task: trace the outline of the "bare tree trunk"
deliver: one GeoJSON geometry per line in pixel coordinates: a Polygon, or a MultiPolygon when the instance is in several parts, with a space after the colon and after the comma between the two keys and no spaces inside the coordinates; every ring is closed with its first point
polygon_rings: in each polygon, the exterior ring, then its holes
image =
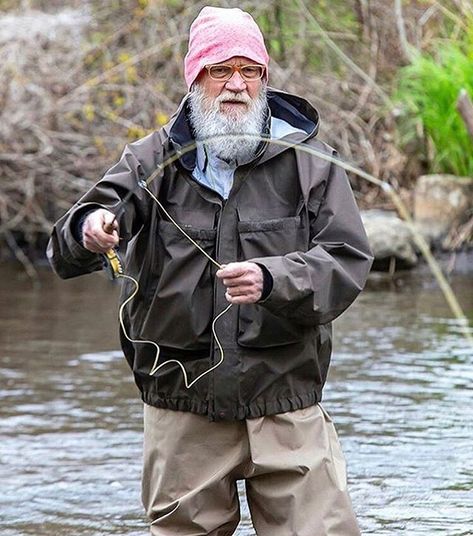
{"type": "Polygon", "coordinates": [[[283,33],[284,32],[283,9],[281,2],[276,2],[274,7],[276,26],[277,24],[277,38],[279,43],[280,49],[281,59],[283,62],[286,58],[286,50],[285,41],[283,33]]]}
{"type": "Polygon", "coordinates": [[[457,108],[464,122],[470,136],[473,141],[473,104],[466,90],[462,89],[459,94],[457,102],[457,108]]]}
{"type": "Polygon", "coordinates": [[[396,23],[398,31],[400,47],[405,60],[409,64],[413,58],[413,54],[409,43],[407,39],[405,28],[405,24],[402,12],[402,4],[401,0],[395,0],[394,4],[395,12],[396,23]]]}
{"type": "Polygon", "coordinates": [[[362,39],[364,43],[368,43],[370,39],[369,16],[369,9],[368,0],[357,0],[355,6],[355,10],[360,26],[362,30],[362,39]]]}

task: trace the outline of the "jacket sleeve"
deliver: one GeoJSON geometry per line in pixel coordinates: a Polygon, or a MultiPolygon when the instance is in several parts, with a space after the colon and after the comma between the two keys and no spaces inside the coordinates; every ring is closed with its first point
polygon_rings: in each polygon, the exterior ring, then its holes
{"type": "Polygon", "coordinates": [[[266,267],[273,279],[273,287],[267,298],[258,303],[273,313],[307,325],[322,324],[330,322],[347,309],[364,287],[373,259],[361,218],[346,174],[342,167],[331,163],[321,201],[309,198],[308,206],[310,230],[310,246],[307,252],[295,251],[282,256],[272,256],[255,258],[250,260],[266,267]]]}
{"type": "Polygon", "coordinates": [[[113,211],[129,192],[133,192],[119,219],[119,233],[124,242],[129,240],[146,219],[149,205],[145,192],[138,186],[138,180],[146,177],[147,167],[152,168],[151,162],[146,162],[137,156],[141,147],[151,140],[144,139],[126,146],[119,161],[105,173],[104,177],[98,182],[62,217],[55,223],[47,248],[47,257],[54,270],[60,277],[65,279],[102,269],[101,255],[86,250],[78,240],[77,227],[82,216],[86,213],[96,209],[103,208],[113,211]]]}

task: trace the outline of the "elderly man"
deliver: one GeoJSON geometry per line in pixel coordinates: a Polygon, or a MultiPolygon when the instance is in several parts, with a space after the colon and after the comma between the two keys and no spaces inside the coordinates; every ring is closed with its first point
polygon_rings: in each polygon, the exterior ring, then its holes
{"type": "Polygon", "coordinates": [[[362,290],[373,259],[344,170],[316,154],[334,155],[334,150],[316,139],[320,119],[315,109],[302,98],[267,88],[269,60],[260,30],[250,15],[240,10],[205,7],[192,25],[184,75],[190,91],[167,126],[126,147],[121,159],[56,225],[48,249],[50,261],[60,277],[71,277],[101,269],[103,252],[119,245],[125,256],[125,273],[136,279],[136,296],[128,280],[123,286],[122,347],[144,401],[144,450],[143,499],[154,535],[233,535],[240,518],[236,481],[244,480],[253,524],[259,536],[352,536],[360,534],[347,491],[344,460],[333,424],[320,402],[331,355],[331,321],[341,314],[362,290]],[[176,158],[151,180],[154,171],[175,154],[176,158]],[[117,210],[125,198],[125,211],[117,210]]]}

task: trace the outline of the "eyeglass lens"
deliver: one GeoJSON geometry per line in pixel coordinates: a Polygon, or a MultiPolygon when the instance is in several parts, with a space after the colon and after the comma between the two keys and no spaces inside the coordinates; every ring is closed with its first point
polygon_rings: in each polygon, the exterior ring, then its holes
{"type": "Polygon", "coordinates": [[[264,67],[257,65],[252,65],[236,66],[221,64],[223,65],[214,65],[209,67],[209,73],[211,77],[217,80],[226,80],[230,79],[235,71],[238,71],[241,75],[243,79],[248,80],[255,80],[260,79],[263,75],[264,71],[264,67]]]}

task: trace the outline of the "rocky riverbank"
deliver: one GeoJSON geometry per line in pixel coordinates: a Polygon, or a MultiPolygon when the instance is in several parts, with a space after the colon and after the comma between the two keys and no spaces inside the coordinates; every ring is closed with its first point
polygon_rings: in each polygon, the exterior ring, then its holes
{"type": "Polygon", "coordinates": [[[416,236],[426,241],[430,249],[439,257],[452,259],[457,257],[456,252],[462,251],[466,253],[458,257],[468,257],[467,250],[472,251],[473,211],[473,178],[448,175],[425,175],[418,179],[413,195],[413,212],[412,223],[402,220],[395,211],[377,210],[362,210],[362,216],[375,259],[373,269],[379,271],[387,271],[392,274],[398,270],[411,269],[420,262],[420,250],[416,240],[416,236]]]}

